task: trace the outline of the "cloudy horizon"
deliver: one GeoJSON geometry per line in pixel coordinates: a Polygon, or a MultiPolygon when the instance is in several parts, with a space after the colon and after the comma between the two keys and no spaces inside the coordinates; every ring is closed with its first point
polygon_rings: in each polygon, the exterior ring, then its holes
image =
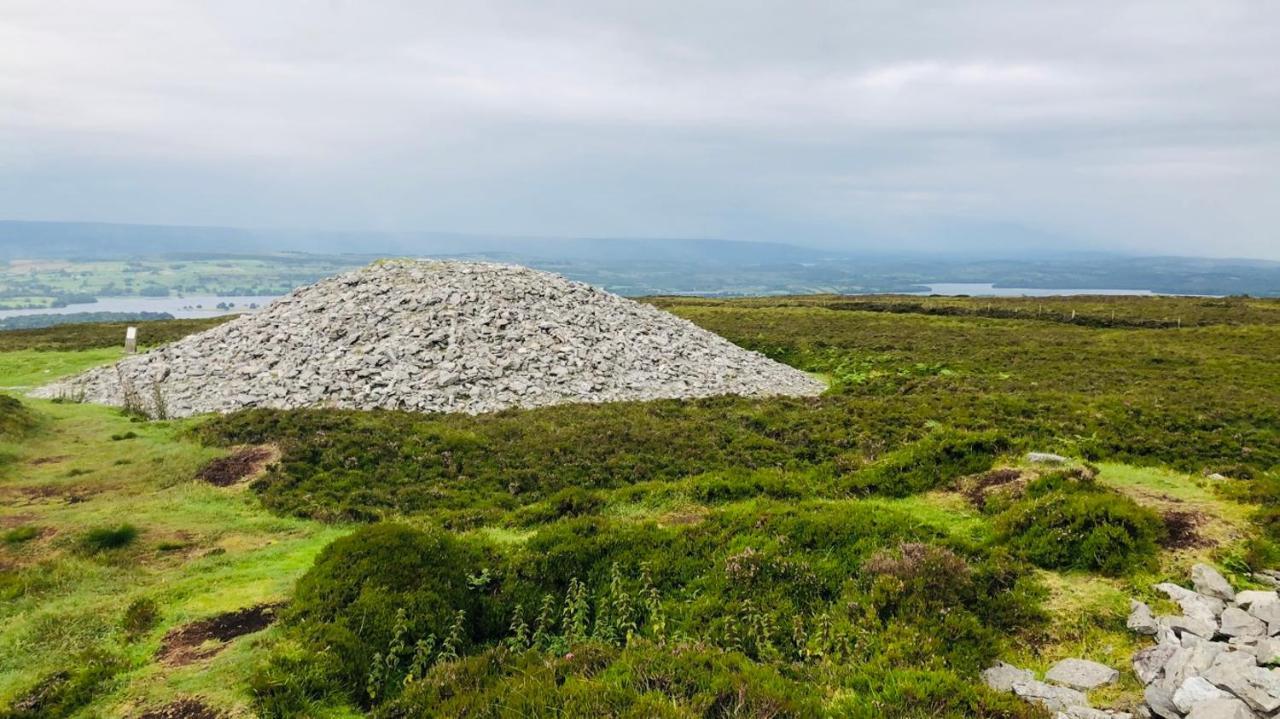
{"type": "Polygon", "coordinates": [[[841,249],[983,250],[1024,247],[1280,259],[1280,42],[1280,6],[1257,2],[934,3],[905,10],[896,3],[553,3],[277,2],[76,2],[0,0],[0,219],[562,236],[700,237],[780,242],[841,249]]]}

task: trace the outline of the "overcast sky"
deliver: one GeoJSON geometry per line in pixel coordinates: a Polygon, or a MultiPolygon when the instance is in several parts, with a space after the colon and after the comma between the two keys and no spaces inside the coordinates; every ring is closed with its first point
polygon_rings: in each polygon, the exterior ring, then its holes
{"type": "Polygon", "coordinates": [[[1274,1],[860,2],[633,0],[622,2],[346,1],[0,0],[0,218],[590,236],[721,237],[818,245],[967,248],[1035,241],[1047,247],[1280,258],[1280,4],[1274,1]]]}

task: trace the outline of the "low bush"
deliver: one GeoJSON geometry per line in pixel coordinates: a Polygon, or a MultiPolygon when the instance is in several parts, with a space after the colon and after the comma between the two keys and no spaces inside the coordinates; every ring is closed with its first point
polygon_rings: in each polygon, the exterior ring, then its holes
{"type": "Polygon", "coordinates": [[[1016,553],[1041,567],[1056,569],[1079,569],[1096,571],[1113,576],[1151,567],[1165,532],[1164,524],[1157,513],[1136,503],[1130,498],[1087,481],[1072,480],[1061,475],[1052,475],[1029,485],[1027,497],[1015,503],[997,518],[998,535],[1016,553]]]}
{"type": "MultiPolygon", "coordinates": [[[[299,629],[309,646],[324,647],[331,655],[336,684],[346,688],[351,699],[367,705],[381,687],[368,687],[370,667],[388,659],[393,641],[409,639],[409,645],[396,650],[411,656],[414,640],[435,637],[435,643],[443,642],[462,613],[458,650],[499,636],[505,629],[505,618],[496,618],[487,589],[468,582],[468,576],[491,563],[482,548],[438,530],[422,531],[398,524],[370,525],[328,545],[296,587],[294,598],[283,617],[285,624],[299,629]]],[[[388,667],[383,679],[388,687],[400,682],[409,669],[407,655],[404,662],[388,667]]]]}
{"type": "Polygon", "coordinates": [[[155,627],[159,622],[160,617],[158,605],[150,598],[137,598],[127,606],[122,619],[122,626],[128,641],[134,641],[155,627]]]}
{"type": "Polygon", "coordinates": [[[113,527],[100,527],[89,530],[81,539],[81,547],[88,552],[100,552],[122,548],[134,542],[139,535],[139,531],[134,525],[126,523],[113,527]]]}
{"type": "Polygon", "coordinates": [[[282,617],[290,648],[259,669],[253,684],[263,716],[301,716],[327,696],[340,696],[388,716],[452,715],[505,716],[497,696],[515,697],[532,712],[553,711],[569,716],[639,716],[661,704],[678,716],[719,715],[728,708],[753,716],[771,706],[805,717],[833,690],[826,674],[847,663],[890,671],[911,666],[972,676],[996,657],[1005,633],[1038,621],[1039,594],[1024,565],[977,545],[960,544],[908,514],[854,502],[758,500],[713,509],[696,524],[672,526],[594,516],[564,518],[542,527],[520,545],[489,545],[475,538],[392,524],[370,525],[330,545],[298,584],[294,602],[282,617]],[[799,690],[775,673],[788,664],[816,673],[799,690]]]}
{"type": "Polygon", "coordinates": [[[897,497],[901,497],[934,489],[961,476],[989,470],[999,455],[1009,450],[1011,445],[1007,438],[996,432],[967,432],[951,430],[940,430],[932,433],[920,440],[888,454],[869,467],[854,474],[850,482],[851,489],[859,494],[874,493],[897,497]]]}

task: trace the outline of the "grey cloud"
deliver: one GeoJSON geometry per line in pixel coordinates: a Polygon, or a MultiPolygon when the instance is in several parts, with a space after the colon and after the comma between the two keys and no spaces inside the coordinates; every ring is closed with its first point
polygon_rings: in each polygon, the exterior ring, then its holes
{"type": "MultiPolygon", "coordinates": [[[[0,214],[7,217],[589,235],[715,236],[849,246],[873,242],[946,243],[947,227],[1021,226],[1078,246],[1156,252],[1280,257],[1280,205],[1280,6],[1246,1],[1113,3],[679,2],[210,2],[5,0],[0,8],[0,214]]],[[[969,231],[955,231],[955,243],[980,243],[969,231]]]]}

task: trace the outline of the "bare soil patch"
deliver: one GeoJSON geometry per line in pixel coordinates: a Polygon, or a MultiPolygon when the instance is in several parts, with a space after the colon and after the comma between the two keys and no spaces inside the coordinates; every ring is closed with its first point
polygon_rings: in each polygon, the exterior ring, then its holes
{"type": "Polygon", "coordinates": [[[960,490],[973,506],[980,509],[985,505],[987,495],[991,492],[1008,486],[1022,483],[1022,474],[1019,470],[1011,468],[1001,468],[992,470],[965,481],[960,490]]]}
{"type": "Polygon", "coordinates": [[[265,445],[240,449],[228,456],[214,459],[201,468],[197,474],[198,479],[220,487],[226,487],[259,474],[269,464],[277,460],[280,452],[274,447],[265,445]]]}
{"type": "Polygon", "coordinates": [[[69,458],[69,455],[59,455],[55,456],[40,457],[29,460],[28,463],[31,466],[39,466],[48,464],[59,463],[69,458]]]}
{"type": "Polygon", "coordinates": [[[138,716],[137,719],[219,719],[219,713],[209,707],[200,700],[195,698],[184,698],[170,703],[162,707],[150,710],[138,716]]]}
{"type": "Polygon", "coordinates": [[[1168,533],[1161,545],[1167,549],[1181,549],[1210,546],[1214,543],[1199,534],[1198,529],[1206,520],[1205,515],[1200,512],[1189,510],[1168,509],[1161,514],[1168,533]]]}
{"type": "Polygon", "coordinates": [[[167,664],[181,666],[213,656],[225,648],[227,642],[238,637],[263,630],[275,621],[280,604],[261,604],[193,622],[172,630],[165,635],[157,655],[158,660],[167,664]]]}

